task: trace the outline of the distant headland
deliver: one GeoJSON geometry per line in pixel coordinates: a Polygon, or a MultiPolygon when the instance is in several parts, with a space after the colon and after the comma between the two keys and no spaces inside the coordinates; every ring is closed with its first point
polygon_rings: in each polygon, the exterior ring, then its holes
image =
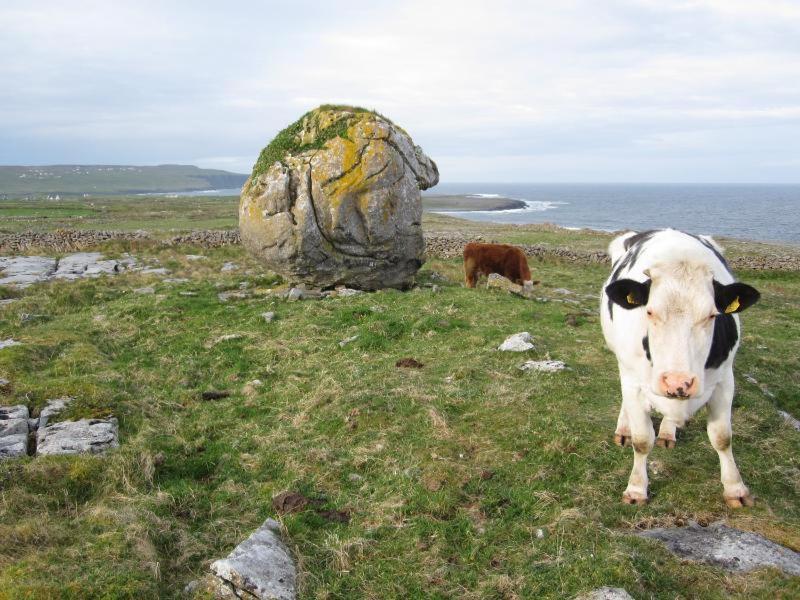
{"type": "Polygon", "coordinates": [[[59,165],[37,166],[0,166],[0,196],[18,197],[28,195],[33,196],[123,194],[180,192],[242,187],[248,175],[213,169],[205,169],[190,165],[165,164],[156,166],[114,165],[59,165]]]}

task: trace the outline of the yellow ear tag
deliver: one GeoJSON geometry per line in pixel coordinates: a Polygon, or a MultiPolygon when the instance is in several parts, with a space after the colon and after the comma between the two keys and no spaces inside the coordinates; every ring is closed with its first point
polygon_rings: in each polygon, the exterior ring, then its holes
{"type": "Polygon", "coordinates": [[[739,297],[737,296],[726,308],[724,312],[727,314],[729,314],[733,313],[740,308],[740,306],[739,297]]]}
{"type": "Polygon", "coordinates": [[[629,293],[626,298],[627,302],[631,305],[637,305],[639,304],[634,297],[632,293],[629,293]]]}

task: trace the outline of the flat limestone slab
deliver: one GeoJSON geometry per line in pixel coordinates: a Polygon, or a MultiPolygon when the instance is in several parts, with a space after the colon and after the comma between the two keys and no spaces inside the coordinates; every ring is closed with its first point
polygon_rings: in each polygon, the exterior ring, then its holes
{"type": "Polygon", "coordinates": [[[280,536],[279,524],[272,519],[267,519],[264,524],[232,551],[227,558],[215,561],[210,568],[215,578],[215,595],[220,598],[237,598],[242,597],[266,600],[294,600],[296,596],[296,568],[290,553],[280,536]]]}
{"type": "Polygon", "coordinates": [[[0,257],[0,285],[15,285],[21,287],[25,287],[34,283],[47,279],[55,272],[56,266],[56,260],[52,258],[35,256],[21,256],[19,257],[0,257]]]}
{"type": "Polygon", "coordinates": [[[0,459],[27,456],[28,438],[28,433],[29,429],[28,422],[29,413],[27,407],[23,405],[15,405],[17,406],[0,407],[0,459]]]}
{"type": "Polygon", "coordinates": [[[788,574],[800,576],[800,554],[777,544],[757,534],[728,527],[718,522],[705,527],[694,523],[682,528],[661,528],[644,531],[636,535],[656,540],[662,543],[674,554],[686,559],[706,563],[731,571],[744,572],[766,567],[774,567],[788,574]]]}
{"type": "Polygon", "coordinates": [[[575,598],[575,600],[633,600],[632,596],[625,590],[621,588],[602,587],[580,595],[575,598]]]}
{"type": "Polygon", "coordinates": [[[0,285],[11,285],[22,288],[38,282],[53,280],[73,280],[86,277],[96,277],[103,274],[114,274],[127,267],[131,266],[131,258],[121,261],[110,259],[105,259],[101,253],[93,252],[79,252],[64,256],[59,261],[53,258],[36,256],[10,256],[0,257],[0,285]]]}
{"type": "Polygon", "coordinates": [[[108,419],[84,419],[76,421],[67,421],[38,428],[36,456],[49,455],[96,454],[118,447],[118,423],[116,418],[108,419]]]}

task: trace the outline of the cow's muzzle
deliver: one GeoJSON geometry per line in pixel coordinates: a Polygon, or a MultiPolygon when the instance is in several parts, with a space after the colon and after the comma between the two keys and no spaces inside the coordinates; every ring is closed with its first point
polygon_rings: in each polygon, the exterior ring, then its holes
{"type": "Polygon", "coordinates": [[[697,393],[699,385],[699,380],[694,374],[682,372],[665,372],[660,376],[659,385],[661,393],[667,397],[687,399],[693,397],[697,393]]]}

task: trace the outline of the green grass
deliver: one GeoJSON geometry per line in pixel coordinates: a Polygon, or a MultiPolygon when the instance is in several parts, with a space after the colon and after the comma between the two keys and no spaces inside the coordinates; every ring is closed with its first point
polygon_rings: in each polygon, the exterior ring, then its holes
{"type": "MultiPolygon", "coordinates": [[[[47,457],[0,462],[0,597],[119,598],[180,597],[184,585],[206,573],[211,560],[224,556],[269,516],[281,519],[300,565],[301,598],[566,598],[603,584],[624,587],[636,598],[788,598],[800,595],[800,581],[769,570],[733,575],[711,567],[680,562],[654,543],[629,536],[636,528],[723,519],[800,551],[800,436],[783,423],[776,408],[800,414],[800,273],[753,272],[740,275],[763,292],[763,301],[743,315],[744,339],[737,361],[737,394],[733,419],[735,455],[744,479],[758,499],[755,508],[732,511],[722,501],[717,458],[706,437],[704,413],[689,424],[674,450],[655,448],[651,463],[651,504],[641,508],[619,502],[633,458],[611,443],[619,401],[615,359],[602,343],[595,298],[608,267],[571,265],[554,260],[530,261],[544,302],[529,301],[494,290],[463,288],[460,261],[429,260],[419,278],[430,282],[434,271],[447,278],[438,291],[380,292],[349,298],[285,303],[266,291],[280,284],[239,248],[208,249],[141,247],[137,256],[156,258],[190,283],[170,285],[140,274],[34,286],[18,293],[19,301],[0,308],[0,338],[13,337],[24,344],[0,351],[0,376],[12,381],[0,402],[42,408],[46,399],[71,394],[76,400],[64,418],[115,414],[120,420],[121,448],[105,457],[47,457]],[[279,517],[270,505],[273,495],[291,489],[351,515],[349,524],[326,521],[314,509],[279,517]],[[494,350],[508,334],[530,330],[537,349],[523,356],[494,350]],[[527,358],[564,360],[571,370],[553,374],[528,375],[517,368],[527,358]],[[250,281],[251,299],[219,303],[217,293],[243,281],[250,281]],[[423,362],[423,369],[397,369],[394,362],[408,356],[423,362]],[[203,402],[201,392],[210,389],[229,390],[229,398],[203,402]],[[555,288],[573,289],[578,305],[563,303],[555,288]],[[154,284],[156,295],[135,295],[132,288],[154,284]],[[218,269],[230,259],[243,268],[223,275],[218,269]],[[570,313],[587,313],[575,328],[564,322],[570,313]],[[46,320],[22,321],[21,313],[48,315],[46,320]],[[751,373],[775,398],[742,377],[751,373]],[[265,384],[253,392],[244,385],[256,377],[265,384]],[[208,261],[186,261],[188,254],[206,253],[208,261]],[[277,313],[271,324],[259,317],[267,309],[277,313]],[[228,333],[243,333],[241,338],[213,343],[228,333]],[[338,341],[356,335],[357,340],[341,348],[338,341]]],[[[511,228],[494,232],[500,239],[603,247],[608,239],[598,234],[511,228]]],[[[441,229],[458,222],[436,219],[441,229]]],[[[108,245],[109,257],[123,247],[108,245]]]]}
{"type": "Polygon", "coordinates": [[[39,200],[14,200],[0,201],[0,234],[27,231],[51,231],[57,229],[97,229],[129,231],[144,229],[156,233],[183,231],[195,229],[229,229],[237,226],[237,215],[238,197],[187,197],[171,198],[163,196],[106,196],[86,199],[68,198],[57,201],[39,200]]]}

